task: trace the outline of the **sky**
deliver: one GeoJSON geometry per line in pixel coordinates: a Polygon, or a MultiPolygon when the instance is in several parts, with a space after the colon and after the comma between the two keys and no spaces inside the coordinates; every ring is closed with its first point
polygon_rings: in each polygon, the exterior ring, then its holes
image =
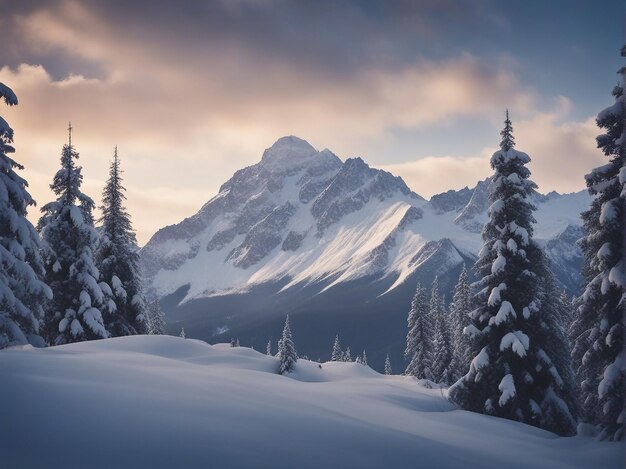
{"type": "MultiPolygon", "coordinates": [[[[20,106],[0,108],[0,113],[15,130],[16,159],[27,168],[21,172],[40,207],[53,197],[48,187],[58,166],[70,119],[84,177],[84,189],[98,204],[115,144],[120,149],[129,209],[141,245],[158,229],[195,213],[237,169],[259,162],[264,149],[284,135],[297,135],[321,150],[327,147],[343,159],[360,156],[369,164],[403,177],[412,190],[423,196],[473,185],[490,174],[489,157],[497,147],[505,109],[510,109],[518,149],[530,154],[532,177],[543,191],[573,192],[584,188],[583,175],[605,161],[595,146],[595,114],[612,103],[611,91],[623,64],[618,52],[625,39],[626,2],[615,0],[525,1],[457,0],[379,1],[235,0],[195,1],[0,0],[0,80],[17,92],[20,106]]],[[[29,217],[36,222],[39,208],[31,208],[29,217]]]]}

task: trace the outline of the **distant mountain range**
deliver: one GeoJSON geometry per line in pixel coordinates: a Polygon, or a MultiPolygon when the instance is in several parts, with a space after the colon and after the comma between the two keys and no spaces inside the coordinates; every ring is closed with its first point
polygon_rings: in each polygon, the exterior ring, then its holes
{"type": "MultiPolygon", "coordinates": [[[[336,332],[354,352],[365,348],[376,365],[389,352],[397,363],[401,359],[407,311],[417,280],[429,284],[436,274],[449,298],[462,264],[472,265],[481,246],[481,229],[487,218],[490,178],[480,182],[474,187],[437,194],[427,201],[409,188],[400,177],[370,167],[360,158],[340,159],[329,150],[318,151],[302,139],[291,136],[281,138],[264,152],[261,162],[238,171],[198,213],[177,224],[160,229],[140,252],[148,285],[161,300],[173,333],[184,326],[188,335],[215,342],[238,336],[242,343],[260,347],[277,338],[283,316],[289,312],[301,352],[313,358],[327,358],[336,332]]],[[[580,284],[581,253],[575,243],[582,236],[580,214],[591,201],[586,191],[570,194],[535,194],[536,239],[544,245],[562,287],[573,293],[580,284]]]]}

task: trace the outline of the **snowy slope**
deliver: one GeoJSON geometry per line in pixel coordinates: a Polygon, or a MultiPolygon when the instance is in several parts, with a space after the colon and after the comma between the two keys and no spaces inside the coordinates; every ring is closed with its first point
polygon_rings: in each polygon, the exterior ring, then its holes
{"type": "MultiPolygon", "coordinates": [[[[474,189],[467,188],[438,195],[428,202],[410,190],[401,179],[383,171],[371,168],[358,157],[342,161],[329,150],[318,151],[298,137],[283,137],[266,150],[260,162],[237,172],[197,214],[177,224],[160,229],[142,250],[142,259],[148,281],[159,297],[165,297],[185,286],[189,287],[183,301],[248,291],[252,286],[281,281],[285,290],[297,285],[321,283],[326,288],[369,277],[390,278],[395,289],[420,269],[415,254],[430,242],[448,238],[455,248],[472,255],[481,247],[480,232],[486,218],[490,180],[480,181],[474,189]]],[[[558,236],[570,225],[580,225],[579,214],[589,202],[587,193],[561,195],[554,193],[536,196],[538,222],[536,236],[545,242],[558,236]]]]}
{"type": "Polygon", "coordinates": [[[399,376],[384,377],[359,363],[323,363],[321,370],[316,363],[300,360],[292,376],[276,375],[277,360],[248,349],[165,336],[135,336],[40,349],[29,348],[0,350],[0,418],[5,428],[0,439],[1,467],[27,469],[34,468],[194,468],[397,468],[401,467],[554,468],[624,467],[624,445],[597,442],[588,438],[562,438],[526,425],[456,410],[443,398],[439,390],[426,389],[411,378],[399,376]]]}

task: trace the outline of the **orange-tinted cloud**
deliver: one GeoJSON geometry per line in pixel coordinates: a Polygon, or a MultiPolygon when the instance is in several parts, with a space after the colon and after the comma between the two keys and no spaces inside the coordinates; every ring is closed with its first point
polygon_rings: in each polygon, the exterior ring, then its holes
{"type": "MultiPolygon", "coordinates": [[[[65,1],[22,11],[1,20],[12,27],[11,49],[26,57],[41,58],[41,62],[0,68],[0,80],[13,87],[20,99],[20,107],[0,110],[16,131],[17,158],[26,165],[32,193],[41,204],[51,198],[47,185],[56,169],[67,122],[72,120],[84,170],[86,191],[98,199],[114,144],[119,146],[125,173],[129,207],[142,244],[160,226],[178,221],[198,209],[235,170],[258,161],[263,150],[281,136],[293,134],[309,140],[315,147],[328,147],[344,157],[359,155],[370,161],[376,159],[370,150],[391,138],[395,129],[414,129],[449,124],[462,117],[492,121],[507,105],[524,117],[517,128],[523,149],[536,144],[540,153],[547,149],[555,168],[563,160],[558,145],[580,129],[588,130],[588,123],[571,123],[564,127],[549,111],[537,112],[540,94],[516,78],[517,65],[510,59],[489,60],[461,52],[439,60],[414,57],[401,61],[386,60],[386,31],[368,31],[362,16],[350,6],[339,7],[335,19],[317,18],[314,10],[306,33],[317,34],[311,42],[301,42],[302,33],[283,28],[274,36],[276,16],[249,2],[225,2],[221,8],[229,14],[222,17],[202,16],[206,23],[178,17],[170,4],[164,6],[171,17],[152,22],[137,22],[132,15],[114,21],[101,2],[65,1]],[[541,131],[543,125],[558,132],[554,142],[533,133],[541,131]],[[72,63],[72,73],[58,73],[59,63],[72,63]],[[344,22],[349,28],[339,42],[334,36],[344,22]],[[318,29],[326,20],[342,23],[323,31],[318,29]],[[368,43],[367,53],[358,47],[360,38],[368,43]]],[[[424,158],[413,164],[387,166],[406,178],[417,192],[425,195],[464,184],[472,184],[486,172],[470,154],[447,158],[424,158]]],[[[438,8],[438,2],[422,2],[417,10],[407,1],[405,15],[396,13],[398,29],[409,34],[414,26],[421,27],[418,37],[430,38],[439,34],[424,17],[423,10],[438,8]]],[[[571,150],[579,162],[549,184],[546,176],[545,189],[570,187],[564,178],[577,179],[585,163],[586,144],[571,150]]],[[[158,12],[158,7],[144,12],[149,18],[158,12]]],[[[190,8],[203,8],[200,3],[191,2],[190,8]]],[[[420,158],[419,147],[411,151],[420,158]]],[[[279,2],[286,9],[297,7],[279,2]]]]}

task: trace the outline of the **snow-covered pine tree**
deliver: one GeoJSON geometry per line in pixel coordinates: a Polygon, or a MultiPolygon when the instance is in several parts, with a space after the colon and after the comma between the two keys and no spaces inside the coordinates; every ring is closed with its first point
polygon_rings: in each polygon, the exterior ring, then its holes
{"type": "Polygon", "coordinates": [[[430,327],[430,322],[429,307],[425,289],[418,282],[412,301],[407,321],[408,325],[408,329],[406,342],[405,357],[410,361],[405,371],[405,375],[413,376],[419,379],[427,379],[432,380],[433,376],[431,371],[432,361],[431,349],[432,331],[430,327]]]}
{"type": "Polygon", "coordinates": [[[546,290],[541,287],[546,269],[546,262],[542,250],[533,240],[534,207],[528,199],[537,186],[529,179],[530,172],[526,166],[530,159],[526,154],[515,150],[511,124],[507,114],[500,149],[491,158],[494,188],[490,196],[489,219],[482,232],[484,244],[475,266],[479,278],[478,291],[474,298],[475,309],[470,314],[471,324],[465,330],[473,337],[471,341],[474,354],[468,373],[450,388],[449,397],[464,409],[511,419],[554,431],[562,435],[570,435],[574,433],[575,420],[567,403],[564,377],[565,373],[558,358],[550,355],[553,348],[566,345],[554,343],[558,338],[554,330],[554,313],[546,304],[546,290]]]}
{"type": "Polygon", "coordinates": [[[338,335],[336,335],[333,346],[333,348],[331,356],[331,361],[342,361],[344,356],[343,352],[341,348],[340,340],[338,335]]]}
{"type": "Polygon", "coordinates": [[[365,351],[364,349],[361,358],[361,363],[364,365],[368,365],[367,356],[365,351]]]}
{"type": "Polygon", "coordinates": [[[391,375],[393,374],[389,355],[387,353],[384,365],[384,374],[387,375],[391,375]]]}
{"type": "Polygon", "coordinates": [[[146,301],[145,308],[144,322],[145,326],[145,333],[149,335],[154,335],[154,330],[153,319],[151,311],[150,311],[148,303],[146,301]]]}
{"type": "Polygon", "coordinates": [[[44,330],[48,342],[55,345],[109,337],[102,316],[115,309],[115,303],[109,299],[110,287],[104,282],[98,283],[99,273],[95,265],[94,254],[98,239],[93,223],[92,211],[95,205],[90,197],[81,192],[82,176],[80,166],[76,166],[75,161],[79,156],[71,142],[71,124],[69,130],[69,143],[63,146],[61,157],[61,167],[57,172],[50,187],[58,198],[41,208],[43,214],[38,223],[38,228],[42,237],[42,254],[46,271],[45,280],[53,292],[53,298],[49,304],[44,330]]]}
{"type": "Polygon", "coordinates": [[[448,327],[448,320],[443,299],[439,292],[438,278],[436,276],[432,285],[429,316],[434,323],[434,333],[431,339],[432,343],[432,369],[433,381],[442,384],[449,385],[451,381],[451,375],[450,366],[452,355],[450,339],[448,327]]]}
{"type": "MultiPolygon", "coordinates": [[[[44,304],[53,297],[50,288],[43,282],[44,268],[40,254],[39,237],[35,229],[26,217],[28,206],[36,204],[27,190],[28,183],[15,171],[24,168],[8,155],[13,153],[13,131],[4,119],[0,116],[0,349],[10,345],[25,344],[30,343],[36,346],[42,346],[46,344],[39,334],[41,323],[44,317],[44,304]]],[[[0,82],[0,99],[10,106],[18,104],[17,97],[9,87],[0,82]]]]}
{"type": "Polygon", "coordinates": [[[351,362],[353,361],[352,359],[350,347],[348,346],[345,351],[343,357],[343,361],[347,362],[351,362]]]}
{"type": "Polygon", "coordinates": [[[102,280],[112,287],[112,298],[117,308],[104,316],[105,326],[112,337],[148,333],[146,300],[144,295],[142,278],[139,265],[139,251],[129,215],[124,206],[125,195],[118,151],[116,146],[110,167],[109,176],[103,191],[99,234],[100,240],[96,255],[96,261],[102,280]]]}
{"type": "Polygon", "coordinates": [[[165,327],[166,323],[165,316],[160,306],[159,300],[155,297],[146,301],[146,310],[147,318],[148,334],[153,335],[162,335],[166,333],[165,327]]]}
{"type": "Polygon", "coordinates": [[[266,355],[269,356],[273,356],[272,351],[272,341],[273,340],[269,339],[266,346],[266,355]]]}
{"type": "Polygon", "coordinates": [[[564,402],[573,418],[579,415],[578,390],[571,359],[571,347],[567,332],[570,319],[570,312],[566,309],[570,298],[564,297],[559,291],[553,274],[549,267],[549,262],[544,256],[543,261],[537,265],[538,275],[541,279],[542,299],[542,324],[545,333],[544,350],[553,363],[556,372],[554,378],[558,387],[558,399],[547,400],[542,407],[543,428],[558,433],[571,426],[570,416],[562,413],[561,408],[564,402]]]}
{"type": "Polygon", "coordinates": [[[287,314],[285,321],[282,337],[279,342],[278,347],[278,357],[280,361],[279,374],[288,373],[292,371],[298,359],[294,343],[292,337],[292,333],[290,327],[289,317],[287,314]]]}
{"type": "Polygon", "coordinates": [[[184,339],[186,338],[186,335],[184,327],[182,327],[179,336],[184,339]]]}
{"type": "MultiPolygon", "coordinates": [[[[583,272],[586,284],[572,329],[574,344],[572,356],[582,390],[583,420],[601,427],[600,438],[611,440],[624,440],[624,432],[626,392],[626,354],[625,350],[626,318],[626,96],[624,90],[626,79],[626,66],[619,69],[620,81],[613,91],[615,103],[598,114],[596,123],[605,132],[597,137],[597,145],[610,160],[607,164],[595,169],[585,177],[589,192],[595,196],[590,207],[582,216],[586,234],[581,244],[585,259],[583,272]]],[[[621,56],[626,58],[626,45],[621,48],[621,56]]]]}
{"type": "Polygon", "coordinates": [[[471,292],[468,280],[468,274],[464,263],[454,291],[452,304],[450,306],[450,317],[452,333],[452,360],[450,365],[451,379],[451,383],[455,382],[467,373],[471,360],[471,350],[468,337],[464,333],[464,328],[470,324],[469,314],[471,310],[471,292]]]}

